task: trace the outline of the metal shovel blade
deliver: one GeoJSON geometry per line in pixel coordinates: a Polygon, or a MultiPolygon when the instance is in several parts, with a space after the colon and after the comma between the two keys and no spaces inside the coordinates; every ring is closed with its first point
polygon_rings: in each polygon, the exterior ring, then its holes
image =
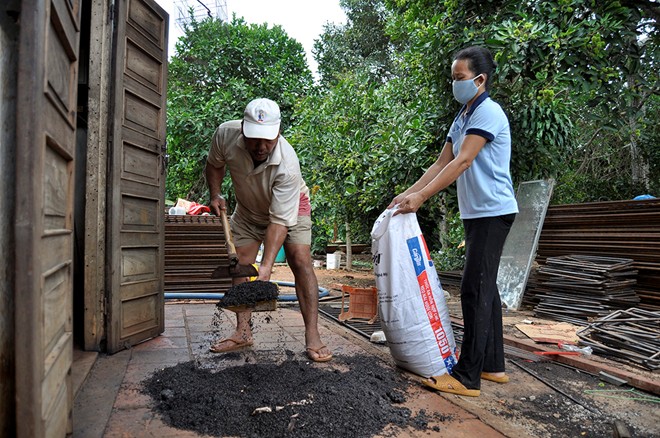
{"type": "Polygon", "coordinates": [[[252,265],[242,265],[238,264],[233,266],[219,266],[212,272],[211,278],[224,278],[251,277],[258,276],[258,272],[256,268],[252,265]]]}

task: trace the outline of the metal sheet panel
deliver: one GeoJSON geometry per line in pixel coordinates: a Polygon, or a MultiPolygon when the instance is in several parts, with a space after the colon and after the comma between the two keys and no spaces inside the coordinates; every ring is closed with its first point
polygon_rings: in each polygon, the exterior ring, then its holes
{"type": "Polygon", "coordinates": [[[554,184],[554,180],[539,180],[521,183],[516,194],[519,208],[519,213],[516,218],[505,243],[500,261],[497,282],[501,300],[509,309],[517,310],[521,303],[529,275],[532,263],[535,257],[539,238],[554,184]]]}

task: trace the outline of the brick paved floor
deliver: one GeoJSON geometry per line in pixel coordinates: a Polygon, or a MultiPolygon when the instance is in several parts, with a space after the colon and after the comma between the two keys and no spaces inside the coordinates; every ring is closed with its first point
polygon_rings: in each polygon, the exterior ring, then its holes
{"type": "MultiPolygon", "coordinates": [[[[193,302],[167,302],[165,306],[165,332],[158,337],[111,356],[99,355],[90,374],[76,396],[73,415],[74,437],[88,438],[101,437],[113,438],[142,437],[196,437],[200,435],[168,427],[150,408],[151,400],[140,392],[140,383],[155,370],[193,359],[202,363],[218,358],[208,350],[211,343],[232,333],[235,319],[232,312],[224,312],[217,318],[214,302],[193,302]]],[[[302,317],[295,306],[281,304],[276,311],[257,313],[253,316],[255,345],[231,356],[237,359],[222,362],[228,366],[239,365],[252,355],[252,360],[259,360],[257,355],[268,351],[270,360],[284,359],[287,350],[294,352],[297,358],[304,360],[304,327],[302,317]]],[[[438,424],[441,432],[411,430],[399,433],[400,436],[418,437],[441,436],[483,438],[505,436],[465,409],[465,400],[458,404],[451,402],[458,396],[445,396],[425,390],[414,384],[405,403],[413,412],[423,409],[452,416],[452,420],[438,424]]],[[[334,354],[372,354],[392,363],[387,347],[370,343],[364,338],[321,316],[319,326],[322,338],[334,354]]],[[[318,366],[333,366],[332,361],[318,366]]]]}

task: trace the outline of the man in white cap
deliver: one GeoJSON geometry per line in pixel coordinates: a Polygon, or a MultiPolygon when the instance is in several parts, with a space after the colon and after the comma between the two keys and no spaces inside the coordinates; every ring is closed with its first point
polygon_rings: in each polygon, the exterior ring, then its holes
{"type": "MultiPolygon", "coordinates": [[[[215,132],[207,160],[205,174],[211,197],[209,207],[213,213],[220,216],[220,210],[228,208],[220,190],[227,169],[230,173],[236,197],[237,204],[230,221],[233,238],[240,264],[254,264],[261,243],[264,247],[257,280],[269,281],[278,251],[283,245],[287,261],[295,277],[295,288],[305,326],[306,352],[312,361],[323,362],[332,359],[332,354],[321,340],[318,328],[318,283],[312,266],[311,247],[311,208],[308,189],[302,177],[298,158],[293,148],[280,133],[280,109],[274,101],[267,99],[256,99],[247,104],[243,119],[222,123],[215,132]]],[[[211,345],[211,351],[221,353],[236,350],[253,345],[253,340],[250,326],[251,312],[238,312],[236,333],[211,345]]],[[[234,279],[234,285],[247,279],[234,279]]]]}

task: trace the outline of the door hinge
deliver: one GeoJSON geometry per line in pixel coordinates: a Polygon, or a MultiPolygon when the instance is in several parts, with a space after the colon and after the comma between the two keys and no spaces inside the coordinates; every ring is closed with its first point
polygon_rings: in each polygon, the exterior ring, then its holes
{"type": "Polygon", "coordinates": [[[107,295],[108,294],[104,294],[102,301],[101,300],[102,314],[105,316],[109,315],[108,314],[109,302],[108,304],[109,299],[107,295]]]}
{"type": "Polygon", "coordinates": [[[169,156],[167,152],[167,141],[165,141],[161,147],[161,161],[162,165],[161,170],[161,175],[163,175],[166,173],[169,161],[169,156]]]}

